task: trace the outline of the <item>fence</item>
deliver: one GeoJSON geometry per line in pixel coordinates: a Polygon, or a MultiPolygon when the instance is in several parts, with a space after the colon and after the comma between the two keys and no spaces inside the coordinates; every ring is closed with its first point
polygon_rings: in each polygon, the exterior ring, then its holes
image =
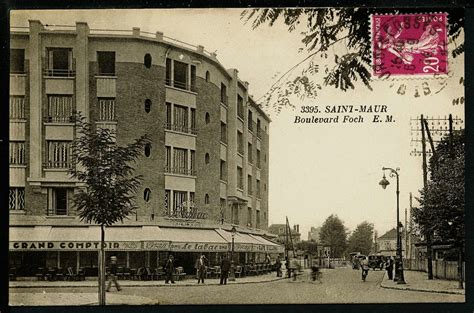
{"type": "MultiPolygon", "coordinates": [[[[458,261],[432,260],[433,276],[436,278],[451,280],[458,280],[458,261]]],[[[428,261],[424,259],[404,259],[404,269],[418,271],[423,271],[427,273],[428,261]]],[[[463,262],[462,267],[462,272],[463,282],[465,279],[465,262],[463,262]]]]}

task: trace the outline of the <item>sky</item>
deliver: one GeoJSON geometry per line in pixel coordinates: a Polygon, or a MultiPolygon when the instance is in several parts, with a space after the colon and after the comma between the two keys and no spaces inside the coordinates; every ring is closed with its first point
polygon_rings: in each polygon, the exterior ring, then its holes
{"type": "MultiPolygon", "coordinates": [[[[401,79],[385,81],[373,81],[373,92],[358,83],[355,89],[344,92],[329,86],[323,87],[316,99],[296,100],[294,108],[285,108],[278,114],[270,109],[268,112],[272,120],[270,127],[269,177],[269,223],[284,223],[287,215],[291,225],[299,224],[303,239],[307,239],[307,233],[311,226],[319,227],[330,214],[337,214],[350,232],[363,221],[372,222],[380,235],[396,226],[396,180],[386,175],[391,184],[384,191],[378,184],[382,177],[382,167],[400,168],[400,214],[403,224],[405,208],[409,208],[409,193],[417,197],[422,186],[422,160],[420,156],[411,156],[411,141],[410,119],[422,114],[429,117],[443,117],[450,113],[464,120],[464,106],[452,106],[452,99],[465,95],[463,87],[459,82],[464,73],[464,61],[463,56],[449,60],[450,72],[448,77],[424,80],[416,79],[401,79]],[[364,123],[312,124],[294,124],[295,116],[300,114],[301,106],[372,105],[386,105],[395,122],[391,123],[372,123],[369,116],[364,117],[364,123]],[[421,90],[424,82],[428,83],[432,90],[431,94],[425,96],[421,90]],[[406,95],[398,95],[397,91],[402,84],[406,86],[406,95]],[[418,88],[420,97],[413,96],[418,88]]],[[[257,100],[266,93],[277,77],[307,56],[306,52],[298,52],[302,46],[300,32],[303,26],[290,33],[281,22],[271,27],[265,25],[254,30],[239,17],[243,9],[141,9],[137,10],[107,10],[106,14],[97,10],[45,11],[12,11],[11,26],[28,26],[28,19],[38,19],[44,24],[74,25],[76,21],[88,22],[90,29],[110,29],[131,30],[132,26],[148,32],[162,31],[164,35],[195,45],[203,45],[207,51],[216,52],[218,60],[227,68],[239,69],[239,78],[250,83],[249,92],[257,100]]],[[[347,48],[342,43],[329,51],[330,58],[347,48]]],[[[316,58],[315,62],[323,67],[328,60],[316,58]]],[[[320,81],[324,75],[318,74],[314,79],[320,81]]]]}

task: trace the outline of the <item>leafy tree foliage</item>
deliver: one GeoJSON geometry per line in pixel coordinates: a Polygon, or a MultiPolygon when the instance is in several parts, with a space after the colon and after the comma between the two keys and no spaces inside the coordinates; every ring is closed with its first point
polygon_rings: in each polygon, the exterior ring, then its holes
{"type": "Polygon", "coordinates": [[[102,225],[109,226],[128,217],[136,208],[134,200],[136,191],[140,183],[140,176],[133,176],[134,169],[133,164],[142,153],[144,144],[149,140],[144,136],[125,146],[116,145],[114,135],[109,129],[96,128],[89,123],[84,122],[84,118],[78,117],[76,124],[80,135],[73,141],[73,155],[77,166],[70,170],[71,175],[84,183],[85,187],[76,193],[73,200],[81,219],[89,223],[95,223],[102,225]]]}
{"type": "MultiPolygon", "coordinates": [[[[280,19],[288,28],[289,33],[299,29],[300,23],[305,23],[305,30],[301,34],[304,47],[300,51],[306,49],[309,55],[280,76],[264,96],[263,103],[268,107],[271,103],[278,113],[285,106],[292,106],[291,101],[293,96],[302,99],[306,97],[315,98],[323,86],[330,86],[344,91],[355,88],[355,83],[360,81],[371,91],[371,52],[370,29],[370,14],[426,13],[426,9],[421,8],[397,9],[340,8],[323,8],[319,9],[299,8],[266,8],[264,9],[248,9],[241,12],[241,17],[246,23],[250,22],[253,29],[265,25],[273,26],[280,19]],[[330,65],[323,70],[323,80],[321,84],[315,82],[315,75],[320,72],[318,59],[329,59],[330,50],[337,43],[345,44],[346,48],[343,52],[334,55],[334,60],[330,60],[330,65]],[[301,64],[305,65],[301,73],[294,78],[289,78],[290,74],[299,68],[301,64]]],[[[464,14],[462,9],[439,10],[449,13],[449,39],[455,43],[456,47],[452,52],[452,56],[456,57],[464,52],[464,42],[456,43],[464,27],[464,14]]]]}
{"type": "Polygon", "coordinates": [[[445,136],[435,149],[435,153],[430,160],[430,166],[431,178],[426,187],[421,192],[421,196],[418,200],[421,206],[414,208],[413,216],[419,230],[423,233],[427,230],[432,230],[436,239],[446,242],[451,242],[458,246],[462,246],[465,236],[464,209],[465,211],[465,191],[464,187],[465,177],[465,155],[464,151],[465,141],[464,131],[458,131],[453,134],[452,138],[445,136]]]}
{"type": "Polygon", "coordinates": [[[337,215],[332,214],[326,219],[321,228],[320,236],[320,240],[323,245],[331,247],[331,256],[337,258],[342,257],[347,247],[347,232],[345,227],[343,221],[339,219],[337,215]]]}
{"type": "Polygon", "coordinates": [[[365,255],[369,255],[371,251],[373,243],[374,225],[365,221],[355,227],[357,228],[353,231],[348,240],[348,252],[360,252],[365,255]]]}

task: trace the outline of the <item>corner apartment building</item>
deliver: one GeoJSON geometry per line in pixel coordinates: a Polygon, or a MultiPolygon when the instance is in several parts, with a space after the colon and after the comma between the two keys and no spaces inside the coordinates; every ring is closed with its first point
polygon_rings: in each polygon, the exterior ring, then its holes
{"type": "MultiPolygon", "coordinates": [[[[97,250],[90,243],[98,241],[97,228],[79,221],[71,200],[80,183],[69,176],[68,169],[72,166],[71,143],[77,134],[72,118],[74,112],[79,112],[90,122],[101,128],[115,130],[117,144],[126,144],[147,133],[151,141],[136,165],[136,174],[144,176],[136,199],[138,207],[136,214],[122,224],[109,228],[106,239],[111,242],[110,253],[118,254],[124,266],[159,264],[170,253],[212,253],[211,260],[230,249],[231,225],[236,225],[235,246],[240,262],[263,259],[265,253],[280,251],[281,247],[265,239],[268,222],[268,200],[269,118],[248,93],[249,84],[239,79],[237,69],[224,69],[214,54],[206,52],[203,46],[193,46],[165,36],[161,32],[147,33],[135,28],[130,31],[105,31],[91,28],[85,23],[77,22],[75,26],[47,26],[36,20],[31,20],[28,27],[11,29],[10,56],[10,186],[9,194],[11,262],[29,275],[34,265],[25,265],[25,259],[36,258],[35,265],[52,266],[95,267],[97,250]]],[[[186,267],[189,255],[182,254],[178,259],[186,267]]]]}

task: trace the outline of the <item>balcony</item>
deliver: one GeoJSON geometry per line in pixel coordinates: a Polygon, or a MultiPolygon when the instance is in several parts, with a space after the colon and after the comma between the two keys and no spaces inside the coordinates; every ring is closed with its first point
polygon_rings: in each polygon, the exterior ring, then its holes
{"type": "Polygon", "coordinates": [[[177,124],[165,123],[164,127],[166,131],[167,130],[168,130],[176,132],[184,133],[188,134],[197,135],[198,130],[196,129],[198,128],[191,128],[184,125],[177,124]]]}
{"type": "Polygon", "coordinates": [[[188,91],[195,93],[197,93],[197,90],[195,82],[188,83],[180,81],[168,79],[165,79],[165,83],[167,86],[188,91]]]}
{"type": "Polygon", "coordinates": [[[10,120],[9,125],[9,136],[10,140],[17,141],[25,141],[26,135],[26,120],[10,120]]]}
{"type": "Polygon", "coordinates": [[[101,121],[96,121],[96,125],[97,129],[108,129],[112,135],[116,135],[117,127],[117,122],[115,121],[105,121],[99,120],[101,121]]]}
{"type": "Polygon", "coordinates": [[[182,167],[173,167],[165,166],[164,168],[164,172],[167,174],[173,174],[189,176],[196,176],[196,172],[194,169],[190,169],[182,167]]]}
{"type": "Polygon", "coordinates": [[[112,75],[111,76],[109,75],[101,74],[98,76],[96,76],[97,90],[97,97],[102,98],[115,98],[116,96],[116,83],[117,77],[112,75]]]}
{"type": "Polygon", "coordinates": [[[73,163],[71,160],[68,160],[64,161],[47,161],[43,163],[43,168],[48,169],[60,169],[67,170],[73,167],[73,163]]]}
{"type": "Polygon", "coordinates": [[[20,74],[22,73],[15,74],[11,73],[10,76],[10,96],[24,96],[25,94],[25,87],[27,75],[25,74],[20,74]]]}

